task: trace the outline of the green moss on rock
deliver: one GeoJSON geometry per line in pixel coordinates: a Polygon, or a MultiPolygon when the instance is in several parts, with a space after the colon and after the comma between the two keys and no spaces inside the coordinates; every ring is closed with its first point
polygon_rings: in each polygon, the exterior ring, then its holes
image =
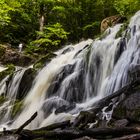
{"type": "Polygon", "coordinates": [[[2,94],[0,97],[0,105],[2,105],[6,100],[6,99],[2,94]]]}
{"type": "Polygon", "coordinates": [[[52,53],[48,53],[48,54],[42,57],[37,61],[36,62],[33,67],[36,69],[39,69],[45,66],[46,63],[51,61],[52,58],[56,56],[56,55],[52,53]]]}
{"type": "Polygon", "coordinates": [[[15,117],[17,114],[18,113],[20,112],[23,106],[23,101],[17,100],[16,100],[13,106],[12,111],[12,117],[15,117]]]}
{"type": "Polygon", "coordinates": [[[128,22],[127,22],[123,24],[120,29],[117,33],[115,37],[116,38],[122,37],[123,33],[127,28],[128,26],[128,22]]]}
{"type": "Polygon", "coordinates": [[[8,75],[12,75],[15,70],[15,66],[11,64],[9,65],[7,65],[7,69],[1,72],[0,73],[0,81],[8,75]]]}

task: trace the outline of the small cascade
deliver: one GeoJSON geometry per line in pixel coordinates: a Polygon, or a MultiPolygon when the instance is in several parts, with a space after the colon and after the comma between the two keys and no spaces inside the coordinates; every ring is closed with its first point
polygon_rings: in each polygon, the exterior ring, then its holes
{"type": "Polygon", "coordinates": [[[1,115],[0,120],[1,124],[10,123],[11,119],[11,113],[15,100],[16,102],[16,97],[18,93],[18,90],[20,82],[26,70],[24,67],[24,69],[22,68],[16,67],[16,69],[14,73],[12,74],[14,75],[9,75],[7,76],[1,81],[0,86],[1,87],[0,90],[0,95],[2,99],[3,97],[3,104],[0,105],[0,111],[1,115]]]}
{"type": "Polygon", "coordinates": [[[0,83],[0,96],[6,93],[7,88],[6,85],[7,87],[6,83],[9,77],[10,76],[6,76],[0,83]]]}
{"type": "MultiPolygon", "coordinates": [[[[17,128],[33,115],[37,110],[38,116],[26,128],[33,129],[46,126],[55,122],[61,122],[59,121],[69,120],[73,121],[80,111],[90,109],[95,102],[111,94],[116,91],[130,82],[130,77],[129,73],[130,69],[134,68],[140,64],[140,10],[132,18],[128,27],[122,34],[122,37],[116,37],[121,28],[124,25],[120,24],[106,30],[104,38],[100,39],[83,41],[78,44],[74,45],[70,45],[65,47],[57,52],[56,51],[57,56],[51,60],[51,62],[46,64],[46,65],[37,75],[32,85],[32,87],[25,97],[21,112],[14,120],[10,127],[13,128],[17,128]]],[[[21,72],[17,72],[13,79],[9,85],[7,91],[6,89],[4,84],[7,79],[3,79],[0,84],[1,89],[0,94],[1,96],[6,90],[7,92],[6,97],[10,99],[5,102],[1,107],[7,108],[6,115],[7,113],[9,117],[8,111],[11,106],[11,101],[16,98],[20,82],[25,71],[23,69],[21,72]]],[[[111,110],[107,111],[107,107],[103,108],[102,113],[102,119],[110,120],[113,108],[116,104],[110,103],[111,110]]],[[[1,122],[6,122],[11,119],[5,115],[3,120],[1,122]]],[[[2,110],[0,107],[0,112],[2,110]]]]}
{"type": "Polygon", "coordinates": [[[13,76],[8,86],[7,94],[6,95],[7,97],[12,99],[16,99],[16,97],[18,90],[20,82],[24,73],[25,73],[26,69],[22,69],[17,67],[13,76]]]}

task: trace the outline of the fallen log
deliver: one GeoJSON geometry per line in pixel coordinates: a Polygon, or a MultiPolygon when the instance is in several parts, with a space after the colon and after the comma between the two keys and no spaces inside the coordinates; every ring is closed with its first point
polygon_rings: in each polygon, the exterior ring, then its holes
{"type": "Polygon", "coordinates": [[[110,139],[111,140],[140,140],[140,134],[131,134],[133,135],[129,135],[121,137],[110,139]]]}
{"type": "Polygon", "coordinates": [[[35,112],[31,117],[30,119],[29,119],[22,125],[13,133],[16,134],[20,134],[23,129],[30,123],[32,122],[30,121],[32,121],[36,118],[37,114],[37,112],[35,112]]]}
{"type": "Polygon", "coordinates": [[[136,134],[140,133],[140,128],[128,127],[123,127],[121,128],[102,128],[86,129],[82,130],[74,129],[56,130],[52,131],[32,131],[32,139],[38,138],[55,139],[73,139],[80,138],[86,136],[93,138],[105,138],[103,139],[107,138],[107,140],[109,136],[112,138],[123,136],[131,134],[136,134]]]}
{"type": "Polygon", "coordinates": [[[35,129],[34,131],[38,131],[45,130],[45,131],[49,130],[53,130],[59,128],[63,129],[67,127],[70,127],[70,121],[69,120],[67,121],[61,122],[52,124],[45,127],[43,127],[39,129],[35,129]]]}

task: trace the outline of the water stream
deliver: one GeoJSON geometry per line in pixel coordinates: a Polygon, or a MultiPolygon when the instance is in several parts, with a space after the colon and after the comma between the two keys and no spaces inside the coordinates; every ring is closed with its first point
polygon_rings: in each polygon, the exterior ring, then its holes
{"type": "MultiPolygon", "coordinates": [[[[111,28],[107,29],[105,37],[101,39],[81,41],[81,42],[75,45],[69,45],[55,53],[58,55],[50,61],[37,75],[30,90],[27,95],[24,99],[23,108],[20,114],[15,118],[10,126],[12,128],[17,128],[33,115],[37,110],[38,114],[37,118],[26,128],[33,129],[45,126],[53,123],[62,121],[67,120],[73,120],[78,114],[81,110],[85,110],[90,108],[95,102],[104,97],[116,91],[128,83],[130,79],[129,74],[129,69],[136,66],[140,64],[140,11],[135,14],[135,16],[131,19],[126,31],[124,31],[123,36],[116,38],[117,33],[123,25],[119,24],[111,28]],[[62,107],[62,106],[67,108],[65,112],[58,109],[62,107]]],[[[12,100],[16,98],[17,90],[22,76],[25,71],[23,70],[16,74],[15,78],[11,82],[10,88],[8,87],[6,96],[10,99],[0,106],[0,112],[4,108],[10,108],[11,99],[12,100]]],[[[1,81],[0,86],[0,95],[6,90],[5,85],[4,86],[6,78],[1,81]]],[[[9,115],[7,110],[1,121],[1,124],[6,123],[9,119],[9,115]]],[[[105,115],[107,113],[103,112],[105,115]]]]}

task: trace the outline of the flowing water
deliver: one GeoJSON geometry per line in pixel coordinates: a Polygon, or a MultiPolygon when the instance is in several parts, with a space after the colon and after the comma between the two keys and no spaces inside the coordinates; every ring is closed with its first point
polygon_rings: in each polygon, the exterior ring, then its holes
{"type": "MultiPolygon", "coordinates": [[[[105,38],[100,39],[83,41],[78,44],[74,45],[70,45],[55,53],[58,55],[50,61],[52,62],[46,64],[46,65],[37,75],[30,90],[27,95],[24,99],[23,108],[20,114],[17,115],[10,127],[13,128],[19,127],[22,124],[28,119],[37,111],[38,115],[34,121],[28,126],[29,129],[33,129],[45,126],[53,123],[62,121],[67,120],[73,120],[77,116],[80,111],[85,110],[91,108],[94,103],[100,99],[116,91],[128,83],[130,79],[129,70],[140,64],[140,11],[135,14],[135,16],[131,20],[127,30],[123,33],[122,37],[116,38],[116,33],[121,29],[122,24],[118,24],[112,28],[107,29],[105,38]]],[[[8,87],[6,97],[10,99],[0,106],[0,111],[2,110],[1,108],[8,108],[5,114],[1,120],[1,124],[5,123],[9,120],[10,104],[11,100],[16,98],[17,91],[22,75],[25,71],[23,69],[22,72],[16,74],[15,78],[11,81],[11,85],[12,86],[8,87]]],[[[6,89],[5,82],[6,78],[1,81],[0,86],[1,88],[0,92],[0,96],[6,89]]],[[[103,113],[104,117],[108,120],[109,118],[107,113],[103,108],[103,113]]],[[[111,110],[108,114],[111,115],[111,110]]]]}

